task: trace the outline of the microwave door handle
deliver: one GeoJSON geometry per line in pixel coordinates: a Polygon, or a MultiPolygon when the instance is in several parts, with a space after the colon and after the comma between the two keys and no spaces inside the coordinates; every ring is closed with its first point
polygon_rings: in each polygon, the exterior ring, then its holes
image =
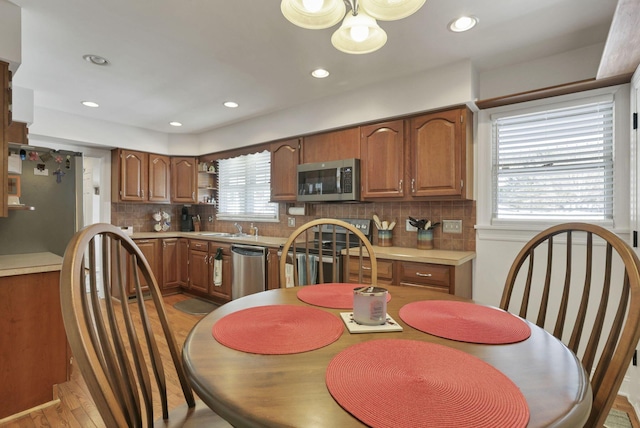
{"type": "Polygon", "coordinates": [[[337,169],[336,167],[336,192],[337,194],[341,194],[342,193],[341,188],[341,172],[342,168],[338,167],[337,169]]]}

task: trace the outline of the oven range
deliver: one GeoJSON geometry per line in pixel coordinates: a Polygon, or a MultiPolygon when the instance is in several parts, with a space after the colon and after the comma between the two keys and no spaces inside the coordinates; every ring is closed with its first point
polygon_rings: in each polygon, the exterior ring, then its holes
{"type": "MultiPolygon", "coordinates": [[[[333,243],[333,226],[324,225],[321,234],[318,226],[313,228],[313,237],[308,244],[297,242],[295,255],[299,282],[300,285],[307,285],[321,283],[343,282],[343,275],[342,260],[340,253],[347,245],[347,233],[351,234],[348,241],[349,246],[358,245],[358,239],[342,227],[336,227],[336,241],[333,243]],[[311,262],[311,270],[304,269],[307,255],[305,249],[308,245],[311,262]]],[[[357,227],[371,242],[371,219],[339,219],[357,227]]],[[[289,251],[287,258],[287,284],[291,283],[290,278],[293,273],[293,252],[289,251]]],[[[277,256],[282,257],[282,246],[277,256]]]]}

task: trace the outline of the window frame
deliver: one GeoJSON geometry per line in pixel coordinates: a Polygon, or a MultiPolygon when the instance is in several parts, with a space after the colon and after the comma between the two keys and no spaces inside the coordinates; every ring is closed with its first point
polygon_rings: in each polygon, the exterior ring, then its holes
{"type": "MultiPolygon", "coordinates": [[[[220,163],[221,161],[245,157],[247,160],[249,156],[268,153],[264,156],[268,158],[268,164],[261,170],[269,175],[269,180],[265,185],[270,197],[271,183],[271,169],[270,165],[271,161],[271,152],[266,149],[260,151],[238,155],[223,159],[218,159],[218,169],[217,174],[218,186],[218,191],[216,197],[216,202],[217,208],[216,219],[226,221],[243,221],[266,222],[279,222],[279,204],[276,202],[268,202],[268,204],[274,205],[273,217],[262,216],[257,213],[247,213],[246,211],[242,213],[228,213],[220,212],[221,205],[220,202],[221,198],[226,186],[221,183],[221,170],[220,163]]],[[[244,207],[246,210],[246,202],[244,207]]],[[[246,171],[251,171],[251,168],[246,171]]],[[[246,181],[252,181],[251,179],[246,181]]]]}
{"type": "Polygon", "coordinates": [[[477,200],[477,230],[490,229],[540,231],[552,225],[573,221],[569,219],[556,220],[498,219],[493,217],[494,194],[493,185],[493,158],[494,152],[493,119],[497,117],[558,108],[565,106],[591,102],[604,96],[613,96],[614,105],[613,146],[614,160],[613,220],[589,222],[609,228],[627,232],[629,227],[629,182],[630,176],[628,159],[630,155],[629,144],[623,144],[630,139],[629,122],[629,85],[625,84],[532,101],[502,106],[480,111],[477,117],[477,143],[476,170],[477,186],[476,190],[477,200]]]}

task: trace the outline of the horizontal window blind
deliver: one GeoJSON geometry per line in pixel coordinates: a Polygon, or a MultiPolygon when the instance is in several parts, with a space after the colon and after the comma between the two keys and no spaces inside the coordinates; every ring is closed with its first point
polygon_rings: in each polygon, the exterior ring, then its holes
{"type": "Polygon", "coordinates": [[[613,126],[613,101],[609,100],[564,108],[501,118],[493,120],[494,155],[493,160],[493,219],[572,220],[605,221],[613,218],[613,126]]]}
{"type": "Polygon", "coordinates": [[[277,204],[269,202],[270,198],[270,151],[263,152],[240,156],[228,159],[218,160],[218,211],[217,218],[260,220],[271,220],[277,218],[277,204]]]}

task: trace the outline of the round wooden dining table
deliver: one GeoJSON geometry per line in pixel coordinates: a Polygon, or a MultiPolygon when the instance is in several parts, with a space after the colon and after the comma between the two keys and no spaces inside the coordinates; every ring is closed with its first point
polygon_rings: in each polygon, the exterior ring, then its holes
{"type": "Polygon", "coordinates": [[[386,286],[391,296],[387,309],[388,314],[404,328],[402,332],[366,333],[351,334],[346,328],[338,340],[326,346],[308,352],[280,355],[265,355],[239,351],[223,345],[212,336],[212,329],[218,320],[240,310],[268,305],[301,305],[322,309],[338,316],[346,309],[329,309],[310,305],[297,298],[299,287],[271,290],[246,296],[225,304],[204,317],[194,327],[188,336],[183,349],[183,356],[188,376],[197,395],[212,409],[235,427],[360,427],[365,425],[338,404],[328,390],[325,377],[329,363],[337,354],[351,346],[377,339],[404,339],[434,343],[457,349],[481,359],[508,377],[520,390],[526,401],[530,415],[528,427],[582,427],[587,420],[591,407],[592,394],[588,377],[575,355],[552,335],[530,323],[531,335],[525,340],[517,343],[494,345],[470,343],[441,338],[415,329],[404,322],[399,315],[400,309],[409,303],[428,300],[454,300],[472,302],[454,296],[417,287],[399,286],[386,286]]]}

